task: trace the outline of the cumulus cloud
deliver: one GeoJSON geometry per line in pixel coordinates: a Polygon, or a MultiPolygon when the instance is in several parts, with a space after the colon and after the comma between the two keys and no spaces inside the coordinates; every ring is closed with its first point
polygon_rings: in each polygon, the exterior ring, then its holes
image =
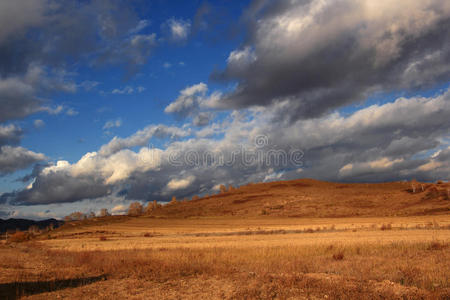
{"type": "Polygon", "coordinates": [[[188,37],[190,33],[191,29],[191,25],[190,21],[179,19],[172,18],[168,20],[162,25],[162,29],[166,31],[170,41],[175,42],[181,42],[185,41],[188,37]]]}
{"type": "Polygon", "coordinates": [[[4,122],[10,120],[22,118],[35,112],[39,109],[41,101],[34,94],[35,90],[34,87],[17,78],[9,78],[5,79],[0,79],[0,104],[2,108],[0,112],[0,122],[4,122]]]}
{"type": "Polygon", "coordinates": [[[207,96],[208,86],[202,82],[188,87],[180,91],[179,96],[164,109],[165,113],[173,114],[179,118],[183,118],[190,117],[194,118],[193,122],[199,126],[203,126],[209,122],[210,113],[203,111],[206,109],[213,109],[217,106],[216,102],[220,99],[222,93],[214,92],[207,96]]]}
{"type": "Polygon", "coordinates": [[[40,161],[47,159],[44,154],[34,152],[26,149],[22,147],[14,147],[7,145],[0,147],[0,175],[4,175],[10,173],[12,173],[18,170],[28,167],[34,163],[40,161]]]}
{"type": "Polygon", "coordinates": [[[195,178],[195,176],[187,176],[189,177],[178,179],[174,178],[169,181],[166,186],[169,191],[173,191],[187,188],[188,187],[194,182],[195,178]]]}
{"type": "Polygon", "coordinates": [[[449,58],[450,54],[450,4],[438,0],[416,1],[355,1],[351,0],[339,1],[310,0],[306,1],[256,1],[244,18],[249,28],[249,36],[241,47],[230,53],[226,70],[212,74],[214,79],[238,81],[238,87],[219,102],[222,107],[241,108],[253,106],[267,106],[280,101],[290,101],[290,109],[284,117],[293,119],[317,117],[344,105],[364,100],[375,92],[406,91],[415,91],[447,82],[450,76],[449,58]]]}
{"type": "Polygon", "coordinates": [[[152,137],[161,138],[169,138],[174,139],[178,137],[183,137],[188,135],[188,132],[186,130],[175,127],[168,127],[164,125],[150,125],[143,129],[138,131],[130,137],[126,138],[121,138],[115,137],[108,143],[102,146],[99,151],[99,155],[107,156],[117,152],[123,149],[130,148],[138,146],[143,146],[148,145],[149,141],[152,137]]]}
{"type": "Polygon", "coordinates": [[[171,195],[181,198],[213,191],[216,185],[225,184],[239,185],[252,182],[310,177],[338,181],[378,181],[407,179],[430,180],[445,179],[450,173],[448,136],[450,105],[450,91],[434,97],[400,98],[391,103],[366,107],[349,115],[334,113],[315,119],[299,120],[288,124],[275,118],[283,107],[281,102],[266,108],[234,112],[221,121],[211,124],[218,135],[201,137],[197,134],[203,130],[152,125],[126,138],[114,138],[97,152],[86,153],[78,162],[59,161],[55,164],[38,169],[30,188],[1,196],[4,203],[28,205],[73,202],[106,197],[121,197],[128,201],[134,200],[147,201],[168,201],[171,195]],[[146,146],[155,137],[166,139],[166,147],[156,148],[146,146]],[[282,157],[276,160],[277,155],[296,153],[295,149],[301,149],[300,164],[289,155],[285,162],[282,157]],[[251,159],[252,155],[257,153],[266,160],[251,159]]]}
{"type": "Polygon", "coordinates": [[[1,125],[0,123],[0,146],[2,146],[8,144],[18,144],[21,138],[23,132],[22,129],[13,124],[5,125],[1,125]]]}
{"type": "Polygon", "coordinates": [[[200,83],[186,88],[181,91],[179,97],[173,102],[168,105],[165,109],[165,113],[174,113],[182,116],[190,114],[194,110],[198,109],[199,103],[203,98],[207,90],[207,85],[203,83],[200,83]]]}

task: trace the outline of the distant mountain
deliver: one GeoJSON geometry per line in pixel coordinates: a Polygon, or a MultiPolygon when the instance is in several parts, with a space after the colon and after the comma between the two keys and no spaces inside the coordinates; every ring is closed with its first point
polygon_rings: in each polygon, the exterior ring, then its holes
{"type": "Polygon", "coordinates": [[[6,220],[0,219],[0,233],[4,233],[8,230],[17,230],[15,229],[23,230],[27,230],[30,226],[35,225],[39,227],[40,229],[44,229],[52,223],[55,228],[60,226],[65,223],[64,222],[59,220],[54,219],[50,219],[39,221],[30,220],[26,219],[17,219],[11,218],[6,220]]]}

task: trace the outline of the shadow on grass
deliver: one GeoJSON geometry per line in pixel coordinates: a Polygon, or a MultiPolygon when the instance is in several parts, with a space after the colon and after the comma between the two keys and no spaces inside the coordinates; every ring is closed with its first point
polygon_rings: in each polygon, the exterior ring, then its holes
{"type": "Polygon", "coordinates": [[[26,282],[16,282],[6,283],[0,284],[0,299],[11,300],[18,299],[23,296],[55,291],[67,288],[77,287],[93,283],[102,280],[106,280],[106,275],[100,275],[102,276],[79,278],[63,280],[44,281],[26,282]]]}

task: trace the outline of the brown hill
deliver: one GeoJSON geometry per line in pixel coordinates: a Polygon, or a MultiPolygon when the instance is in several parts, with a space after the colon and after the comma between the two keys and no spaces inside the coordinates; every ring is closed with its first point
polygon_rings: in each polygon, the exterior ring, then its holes
{"type": "Polygon", "coordinates": [[[398,182],[369,184],[361,183],[336,183],[326,182],[309,179],[252,184],[236,188],[231,188],[226,191],[222,190],[219,194],[208,196],[201,198],[195,197],[189,201],[172,202],[149,211],[150,215],[157,217],[184,217],[207,216],[254,216],[263,215],[283,217],[340,217],[363,216],[403,216],[433,214],[450,214],[450,183],[439,182],[435,184],[415,182],[398,182]]]}

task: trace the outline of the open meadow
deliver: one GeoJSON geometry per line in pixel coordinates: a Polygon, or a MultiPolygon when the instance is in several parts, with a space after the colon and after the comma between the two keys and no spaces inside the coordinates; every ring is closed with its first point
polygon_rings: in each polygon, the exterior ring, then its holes
{"type": "Polygon", "coordinates": [[[427,184],[413,183],[419,188],[412,190],[410,183],[362,184],[343,184],[322,182],[313,180],[289,181],[249,185],[225,189],[221,193],[185,201],[173,200],[170,204],[162,205],[152,202],[137,216],[107,216],[68,221],[61,227],[38,233],[16,233],[0,245],[0,298],[9,299],[269,299],[450,299],[450,203],[448,196],[449,183],[427,184]]]}
{"type": "Polygon", "coordinates": [[[248,218],[224,217],[177,219],[168,219],[149,217],[113,217],[70,224],[31,241],[2,245],[0,249],[0,296],[7,299],[161,299],[198,298],[217,299],[227,298],[241,299],[448,299],[450,295],[450,217],[446,215],[398,217],[336,218],[292,218],[260,217],[248,218]]]}

